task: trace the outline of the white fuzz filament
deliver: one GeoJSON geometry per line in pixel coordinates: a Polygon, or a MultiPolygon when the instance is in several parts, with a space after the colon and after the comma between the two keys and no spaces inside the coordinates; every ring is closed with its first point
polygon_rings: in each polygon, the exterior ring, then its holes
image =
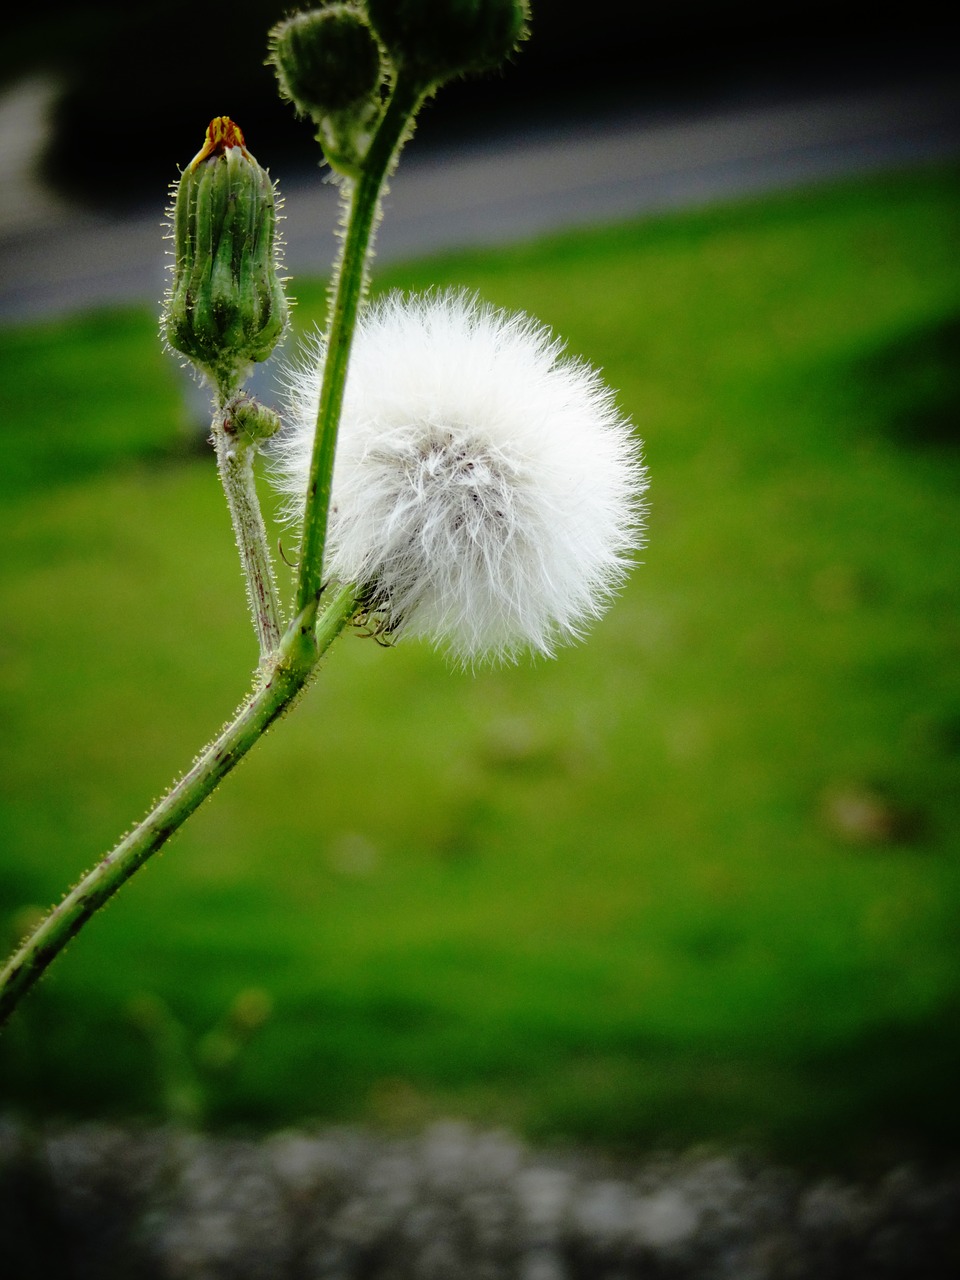
{"type": "MultiPolygon", "coordinates": [[[[561,344],[531,318],[501,312],[460,293],[410,298],[394,294],[364,312],[355,334],[336,455],[325,568],[327,578],[361,585],[367,614],[387,634],[406,632],[429,637],[468,664],[484,658],[509,659],[526,649],[552,655],[558,643],[575,639],[603,611],[626,574],[630,552],[640,545],[641,495],[647,484],[637,441],[595,371],[561,354],[561,344]]],[[[288,515],[301,520],[317,415],[325,345],[316,337],[299,366],[287,372],[289,414],[276,448],[275,480],[288,498],[288,515]]]]}

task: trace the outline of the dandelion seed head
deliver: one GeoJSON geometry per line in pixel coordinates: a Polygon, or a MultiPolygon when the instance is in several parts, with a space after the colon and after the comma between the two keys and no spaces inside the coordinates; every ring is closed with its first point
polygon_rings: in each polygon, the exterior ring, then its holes
{"type": "MultiPolygon", "coordinates": [[[[552,655],[560,644],[579,638],[623,583],[632,552],[640,546],[646,475],[633,431],[595,370],[568,356],[549,331],[524,315],[504,313],[461,292],[414,297],[393,294],[364,312],[355,334],[335,462],[325,573],[336,580],[361,584],[368,613],[380,617],[385,630],[428,637],[466,664],[489,658],[510,661],[526,650],[552,655]]],[[[286,375],[288,414],[274,451],[276,484],[287,497],[287,516],[301,520],[319,399],[325,345],[316,337],[286,375]]]]}

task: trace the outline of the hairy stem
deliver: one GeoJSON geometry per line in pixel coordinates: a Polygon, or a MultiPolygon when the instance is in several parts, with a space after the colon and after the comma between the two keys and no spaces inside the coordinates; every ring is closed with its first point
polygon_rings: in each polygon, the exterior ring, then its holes
{"type": "Polygon", "coordinates": [[[301,611],[319,597],[323,580],[323,565],[335,448],[354,328],[366,287],[368,257],[384,187],[424,92],[401,74],[364,160],[361,175],[350,184],[347,222],[328,322],[325,359],[317,423],[305,509],[295,610],[301,611]]]}
{"type": "Polygon", "coordinates": [[[0,1024],[94,913],[169,839],[293,702],[309,680],[326,649],[357,613],[359,590],[353,585],[332,590],[322,610],[323,564],[334,453],[352,338],[367,279],[367,262],[383,189],[425,91],[401,75],[364,159],[361,174],[351,182],[348,218],[331,309],[317,429],[308,488],[294,619],[283,634],[273,568],[254,483],[253,450],[231,432],[228,415],[230,387],[222,387],[213,429],[220,472],[236,535],[261,654],[258,684],[227,726],[141,822],[51,912],[19,948],[0,975],[0,1024]]]}
{"type": "Polygon", "coordinates": [[[294,618],[271,659],[264,666],[258,686],[239,708],[231,722],[199,756],[189,771],[170,788],[148,816],[90,871],[20,946],[0,975],[0,1025],[44,971],[96,911],[157,851],[215,789],[223,777],[238,764],[269,727],[288,709],[309,680],[325,651],[355,615],[357,589],[344,587],[331,596],[318,616],[315,606],[294,618]]]}
{"type": "Polygon", "coordinates": [[[221,481],[229,509],[241,561],[252,618],[263,662],[276,652],[281,638],[282,618],[273,563],[255,485],[254,472],[255,446],[240,439],[232,432],[228,403],[222,403],[213,418],[213,436],[221,481]]]}

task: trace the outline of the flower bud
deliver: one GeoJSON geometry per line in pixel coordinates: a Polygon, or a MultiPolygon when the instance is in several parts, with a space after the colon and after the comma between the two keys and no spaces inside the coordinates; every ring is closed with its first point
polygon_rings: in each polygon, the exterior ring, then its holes
{"type": "Polygon", "coordinates": [[[212,377],[222,389],[232,387],[248,364],[267,359],[285,329],[289,308],[278,271],[275,191],[269,176],[246,148],[241,130],[226,116],[211,121],[203,148],[182,173],[171,214],[174,251],[173,282],[165,301],[163,332],[167,343],[212,377]]]}
{"type": "Polygon", "coordinates": [[[245,445],[257,444],[270,438],[280,429],[281,421],[278,413],[242,392],[227,402],[223,423],[224,430],[227,434],[236,438],[245,445]]]}
{"type": "Polygon", "coordinates": [[[369,17],[378,36],[394,61],[426,86],[435,85],[465,72],[484,70],[501,64],[525,36],[529,9],[528,0],[367,0],[369,17]]]}
{"type": "Polygon", "coordinates": [[[282,95],[293,103],[300,112],[319,121],[325,117],[351,111],[378,102],[378,92],[382,79],[379,48],[369,27],[355,10],[345,5],[337,4],[324,9],[295,14],[271,30],[269,62],[274,66],[282,95]]]}

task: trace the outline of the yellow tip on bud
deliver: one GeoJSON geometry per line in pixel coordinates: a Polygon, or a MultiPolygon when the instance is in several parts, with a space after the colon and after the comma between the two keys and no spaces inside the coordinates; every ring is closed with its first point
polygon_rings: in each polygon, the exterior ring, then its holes
{"type": "Polygon", "coordinates": [[[228,148],[239,147],[247,158],[249,156],[242,131],[227,115],[213,118],[207,129],[204,145],[190,163],[189,168],[193,172],[201,163],[212,156],[220,155],[228,148]]]}

